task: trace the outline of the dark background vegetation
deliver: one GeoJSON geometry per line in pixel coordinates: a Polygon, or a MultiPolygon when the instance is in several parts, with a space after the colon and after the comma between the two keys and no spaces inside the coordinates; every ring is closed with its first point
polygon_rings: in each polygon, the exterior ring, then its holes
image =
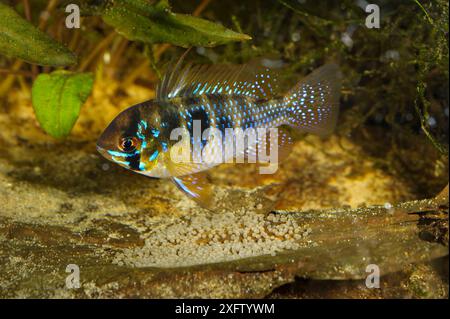
{"type": "MultiPolygon", "coordinates": [[[[171,6],[174,12],[193,14],[251,36],[251,41],[235,42],[211,48],[196,48],[197,54],[190,54],[191,58],[203,63],[227,62],[241,63],[257,56],[270,56],[283,62],[286,66],[284,76],[292,81],[330,60],[338,61],[344,75],[342,91],[342,110],[336,134],[348,136],[362,146],[369,156],[374,157],[380,166],[406,179],[411,179],[411,183],[420,197],[432,196],[443,186],[447,170],[448,136],[448,1],[385,0],[375,1],[381,8],[381,29],[367,29],[364,24],[366,14],[358,1],[306,1],[302,4],[290,0],[274,1],[250,0],[209,1],[173,0],[171,6]]],[[[78,64],[65,69],[76,71],[95,71],[106,52],[110,52],[110,63],[104,67],[107,74],[121,81],[124,87],[132,83],[154,88],[166,64],[180,56],[186,49],[167,44],[146,44],[130,41],[119,35],[96,16],[84,17],[80,30],[69,30],[64,27],[65,14],[62,5],[71,1],[54,2],[49,20],[42,19],[41,13],[52,1],[5,1],[57,40],[65,44],[78,55],[78,64]]],[[[50,72],[52,68],[32,65],[0,56],[0,98],[4,98],[10,90],[31,86],[33,78],[42,72],[50,72]]],[[[105,1],[80,1],[96,7],[105,1]]],[[[2,112],[8,112],[8,106],[2,103],[2,112]]],[[[119,88],[116,94],[124,94],[119,88]]]]}

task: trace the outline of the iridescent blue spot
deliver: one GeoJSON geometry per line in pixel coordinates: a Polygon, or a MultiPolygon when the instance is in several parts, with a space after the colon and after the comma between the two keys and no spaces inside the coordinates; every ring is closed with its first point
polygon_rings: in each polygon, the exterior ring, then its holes
{"type": "Polygon", "coordinates": [[[197,94],[198,91],[201,85],[201,83],[199,83],[193,93],[196,94],[197,94]]]}
{"type": "Polygon", "coordinates": [[[141,120],[140,123],[144,128],[145,129],[147,129],[147,122],[145,120],[141,120]]]}
{"type": "Polygon", "coordinates": [[[151,132],[151,133],[154,137],[158,137],[160,133],[160,131],[156,129],[152,129],[151,132]]]}
{"type": "Polygon", "coordinates": [[[131,157],[137,154],[139,154],[139,152],[137,149],[136,151],[132,153],[128,153],[115,151],[108,150],[107,152],[111,155],[113,156],[120,157],[131,157]]]}
{"type": "Polygon", "coordinates": [[[137,135],[139,139],[144,140],[145,140],[145,134],[144,136],[141,132],[137,132],[136,135],[137,135]]]}
{"type": "Polygon", "coordinates": [[[158,155],[159,153],[160,152],[156,150],[149,158],[150,161],[154,161],[158,155]]]}

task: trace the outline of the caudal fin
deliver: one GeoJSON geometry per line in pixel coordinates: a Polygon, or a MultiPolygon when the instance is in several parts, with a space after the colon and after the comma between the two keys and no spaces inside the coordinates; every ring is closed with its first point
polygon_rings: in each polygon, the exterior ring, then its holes
{"type": "Polygon", "coordinates": [[[289,124],[303,131],[320,135],[325,135],[331,133],[336,125],[339,108],[339,104],[341,76],[339,68],[336,64],[327,64],[314,71],[288,91],[284,98],[285,106],[289,108],[290,120],[289,124]]]}

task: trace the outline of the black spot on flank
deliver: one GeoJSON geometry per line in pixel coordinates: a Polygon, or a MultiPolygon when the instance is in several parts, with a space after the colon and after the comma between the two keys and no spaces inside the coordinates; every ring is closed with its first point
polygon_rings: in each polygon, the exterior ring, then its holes
{"type": "Polygon", "coordinates": [[[220,121],[218,123],[218,127],[223,131],[227,128],[234,128],[233,123],[231,118],[230,120],[230,116],[226,115],[220,116],[220,121]]]}
{"type": "Polygon", "coordinates": [[[208,114],[203,108],[199,107],[194,109],[193,109],[188,113],[190,113],[190,117],[188,120],[192,123],[190,130],[193,129],[193,124],[195,120],[200,121],[201,126],[201,130],[202,134],[205,129],[209,128],[210,120],[208,114]]]}
{"type": "Polygon", "coordinates": [[[233,128],[234,126],[232,118],[231,119],[232,114],[227,114],[229,113],[226,107],[226,102],[228,101],[228,97],[221,95],[209,95],[208,97],[210,106],[214,111],[216,125],[218,129],[220,129],[224,133],[225,128],[233,128]]]}
{"type": "Polygon", "coordinates": [[[174,105],[170,104],[160,110],[160,114],[161,118],[160,125],[158,128],[162,132],[161,135],[164,136],[169,136],[173,129],[175,129],[181,127],[181,122],[180,117],[179,117],[177,108],[174,105]]]}
{"type": "MultiPolygon", "coordinates": [[[[203,132],[208,129],[211,123],[210,118],[210,114],[207,113],[209,109],[207,105],[203,105],[207,101],[204,101],[200,98],[196,97],[187,97],[183,99],[182,103],[187,111],[185,111],[186,115],[185,119],[186,121],[186,126],[190,135],[193,144],[195,144],[194,137],[194,121],[200,121],[200,126],[201,135],[200,138],[203,137],[203,132]]],[[[202,148],[206,143],[207,141],[201,140],[202,148]]],[[[196,123],[197,126],[199,123],[196,123]]]]}

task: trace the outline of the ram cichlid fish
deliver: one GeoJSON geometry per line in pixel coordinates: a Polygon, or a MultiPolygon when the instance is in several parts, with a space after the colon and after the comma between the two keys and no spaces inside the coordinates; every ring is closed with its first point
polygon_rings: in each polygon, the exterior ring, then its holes
{"type": "Polygon", "coordinates": [[[204,207],[209,207],[211,197],[209,185],[203,174],[206,170],[223,162],[242,162],[258,155],[262,157],[268,153],[275,156],[267,161],[271,164],[275,164],[284,157],[292,140],[282,127],[291,126],[301,131],[323,135],[331,132],[336,124],[339,104],[340,82],[340,73],[336,64],[328,64],[319,68],[288,90],[280,90],[277,78],[273,71],[262,64],[251,63],[243,65],[183,65],[181,60],[165,75],[158,87],[156,98],[133,106],[120,113],[103,132],[97,143],[97,149],[106,158],[128,169],[151,177],[171,179],[180,189],[204,207]],[[238,136],[245,136],[244,147],[227,147],[230,143],[236,143],[238,136]],[[251,136],[256,136],[255,144],[248,141],[251,136]],[[230,130],[236,134],[229,140],[230,130]],[[180,143],[188,140],[186,153],[186,143],[180,143]],[[184,152],[184,157],[179,155],[184,152]]]}

